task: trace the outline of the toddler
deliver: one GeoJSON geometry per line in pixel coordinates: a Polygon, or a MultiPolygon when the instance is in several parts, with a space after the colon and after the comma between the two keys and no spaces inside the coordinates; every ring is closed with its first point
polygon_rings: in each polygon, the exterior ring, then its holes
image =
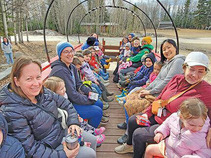
{"type": "Polygon", "coordinates": [[[132,64],[132,62],[130,61],[126,62],[128,61],[126,61],[129,56],[130,58],[131,52],[130,48],[131,46],[130,42],[129,44],[128,42],[125,46],[124,54],[123,55],[120,61],[119,62],[120,66],[119,64],[118,72],[119,74],[120,70],[121,70],[131,66],[132,64]]]}
{"type": "Polygon", "coordinates": [[[156,61],[154,64],[153,71],[150,75],[149,80],[145,83],[147,84],[141,87],[145,88],[151,83],[155,80],[159,73],[163,65],[162,62],[160,62],[156,61]]]}
{"type": "MultiPolygon", "coordinates": [[[[66,98],[67,98],[65,85],[64,81],[61,78],[53,76],[51,77],[50,77],[44,82],[44,86],[54,92],[60,95],[65,97],[66,98]]],[[[91,133],[97,137],[97,146],[100,146],[103,142],[105,140],[105,136],[106,135],[102,134],[105,130],[105,127],[95,128],[90,125],[80,117],[79,116],[79,120],[81,124],[81,128],[91,133]]]]}
{"type": "Polygon", "coordinates": [[[192,98],[184,101],[181,105],[178,113],[174,113],[165,120],[155,131],[155,135],[154,140],[159,144],[153,144],[148,146],[145,153],[145,158],[152,158],[155,156],[173,158],[210,158],[211,153],[211,149],[208,148],[206,142],[206,136],[210,125],[209,122],[210,121],[207,115],[208,110],[202,101],[196,98],[192,98]]]}

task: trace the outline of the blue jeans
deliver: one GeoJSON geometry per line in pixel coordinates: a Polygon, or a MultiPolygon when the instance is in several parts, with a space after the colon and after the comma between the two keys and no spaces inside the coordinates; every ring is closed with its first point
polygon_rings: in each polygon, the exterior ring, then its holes
{"type": "MultiPolygon", "coordinates": [[[[127,125],[128,123],[129,117],[127,112],[124,106],[125,116],[127,125]]],[[[125,104],[126,102],[124,99],[123,103],[125,104]]]]}
{"type": "Polygon", "coordinates": [[[92,87],[96,90],[99,95],[103,94],[102,93],[102,92],[98,85],[94,83],[92,83],[91,87],[92,87]]]}
{"type": "Polygon", "coordinates": [[[4,53],[4,54],[6,58],[7,63],[10,64],[10,63],[13,64],[14,63],[13,58],[13,54],[11,53],[4,53]]]}
{"type": "Polygon", "coordinates": [[[97,128],[100,123],[100,122],[102,118],[103,113],[102,111],[103,107],[103,103],[99,100],[98,100],[93,104],[95,105],[81,105],[73,104],[76,110],[80,116],[84,119],[88,119],[88,123],[92,126],[96,128],[97,128]]]}

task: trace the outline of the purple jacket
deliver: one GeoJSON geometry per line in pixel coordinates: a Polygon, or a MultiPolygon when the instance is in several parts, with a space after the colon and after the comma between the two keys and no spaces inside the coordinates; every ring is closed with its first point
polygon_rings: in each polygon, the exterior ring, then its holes
{"type": "Polygon", "coordinates": [[[81,67],[81,72],[84,76],[85,74],[85,77],[88,79],[86,80],[93,81],[93,83],[96,79],[96,78],[88,63],[86,62],[84,62],[81,67]]]}
{"type": "Polygon", "coordinates": [[[182,157],[195,158],[210,158],[211,154],[211,149],[208,148],[206,144],[206,135],[208,131],[210,125],[209,122],[210,121],[208,117],[207,118],[203,127],[200,131],[196,132],[190,132],[190,131],[180,127],[179,118],[178,113],[174,113],[166,119],[155,131],[155,133],[162,133],[165,139],[166,149],[166,156],[170,158],[178,158],[182,157]]]}

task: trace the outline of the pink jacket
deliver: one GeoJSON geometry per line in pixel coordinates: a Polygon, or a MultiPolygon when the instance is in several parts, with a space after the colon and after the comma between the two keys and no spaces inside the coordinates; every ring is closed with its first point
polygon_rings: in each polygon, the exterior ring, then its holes
{"type": "Polygon", "coordinates": [[[162,133],[165,139],[166,149],[166,156],[169,158],[197,158],[210,158],[211,156],[211,149],[208,148],[206,144],[206,135],[208,131],[209,127],[209,120],[208,116],[203,127],[199,132],[191,132],[188,130],[179,126],[181,126],[179,122],[179,117],[177,113],[174,113],[166,119],[155,131],[155,133],[162,133]]]}

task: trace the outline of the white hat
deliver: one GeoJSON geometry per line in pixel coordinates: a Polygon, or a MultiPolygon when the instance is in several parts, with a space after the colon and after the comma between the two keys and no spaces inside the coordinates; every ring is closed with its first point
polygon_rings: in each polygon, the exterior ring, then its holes
{"type": "Polygon", "coordinates": [[[192,52],[188,54],[186,58],[184,63],[190,66],[203,66],[207,68],[208,70],[209,68],[209,60],[208,56],[201,52],[192,52]]]}

